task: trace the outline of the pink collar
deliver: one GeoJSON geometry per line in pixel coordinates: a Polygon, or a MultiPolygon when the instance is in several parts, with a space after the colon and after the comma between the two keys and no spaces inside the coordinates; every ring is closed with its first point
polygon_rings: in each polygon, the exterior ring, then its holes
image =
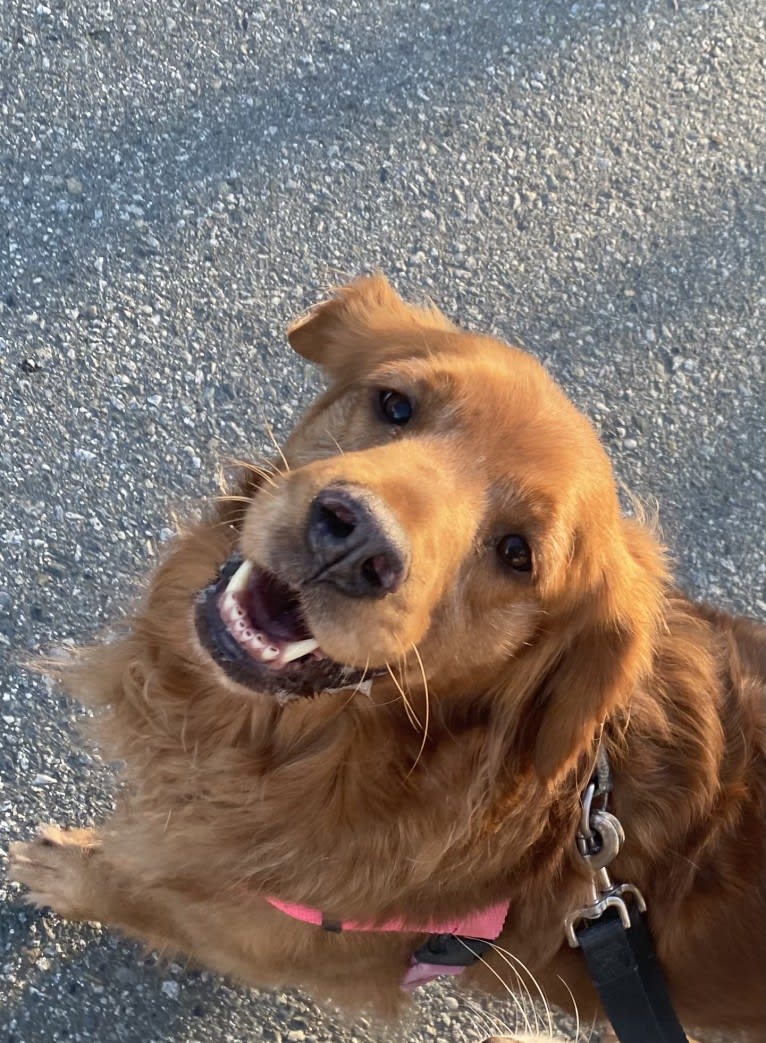
{"type": "MultiPolygon", "coordinates": [[[[510,903],[503,902],[470,914],[463,918],[443,922],[433,921],[417,924],[407,924],[401,917],[381,923],[357,921],[328,922],[319,910],[310,907],[287,902],[268,896],[267,901],[274,907],[294,919],[331,930],[398,932],[424,933],[430,935],[453,935],[468,939],[492,941],[498,937],[502,930],[510,903]]],[[[425,962],[413,956],[401,983],[402,987],[408,990],[444,974],[457,975],[466,969],[465,965],[435,964],[425,962]]]]}
{"type": "MultiPolygon", "coordinates": [[[[407,924],[402,917],[380,923],[369,921],[343,921],[330,929],[358,931],[403,932],[434,934],[453,934],[475,938],[494,939],[498,937],[503,927],[509,903],[504,902],[470,914],[464,918],[441,922],[432,921],[416,924],[407,924]]],[[[319,910],[307,906],[291,903],[287,903],[269,896],[266,900],[273,906],[292,918],[318,926],[328,926],[328,922],[319,910]]]]}

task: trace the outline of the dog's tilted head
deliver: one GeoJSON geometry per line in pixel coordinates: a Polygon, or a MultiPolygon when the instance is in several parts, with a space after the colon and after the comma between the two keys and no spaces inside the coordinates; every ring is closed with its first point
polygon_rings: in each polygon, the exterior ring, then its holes
{"type": "Polygon", "coordinates": [[[324,368],[331,384],[289,438],[281,465],[254,484],[224,559],[206,563],[216,573],[197,600],[196,623],[202,647],[235,688],[300,696],[386,677],[372,687],[385,693],[392,685],[429,686],[432,700],[446,705],[512,684],[512,715],[526,710],[536,718],[535,762],[546,776],[573,762],[585,735],[597,725],[621,689],[647,665],[661,569],[653,543],[643,531],[621,519],[610,465],[592,428],[531,356],[494,340],[456,330],[436,309],[406,306],[380,275],[358,280],[293,325],[288,334],[294,350],[324,368]]]}

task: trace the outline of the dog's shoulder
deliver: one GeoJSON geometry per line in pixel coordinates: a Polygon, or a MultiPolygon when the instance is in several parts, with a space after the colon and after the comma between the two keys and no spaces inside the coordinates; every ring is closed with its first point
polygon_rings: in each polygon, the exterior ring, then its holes
{"type": "Polygon", "coordinates": [[[733,615],[717,607],[704,603],[690,603],[690,609],[699,618],[708,622],[723,644],[733,672],[753,680],[766,681],[766,624],[749,616],[733,615]]]}

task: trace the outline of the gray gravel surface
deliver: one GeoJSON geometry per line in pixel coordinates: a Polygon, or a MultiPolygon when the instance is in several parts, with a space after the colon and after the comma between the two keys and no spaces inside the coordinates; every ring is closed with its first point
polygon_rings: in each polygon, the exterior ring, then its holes
{"type": "MultiPolygon", "coordinates": [[[[599,427],[626,487],[661,506],[662,525],[686,588],[736,609],[766,614],[762,544],[764,454],[766,17],[762,0],[578,0],[412,0],[265,2],[243,7],[223,0],[0,0],[0,656],[0,849],[44,819],[84,825],[110,806],[110,776],[75,739],[78,710],[16,664],[31,652],[91,637],[131,603],[143,574],[172,532],[171,514],[214,490],[217,461],[266,450],[265,417],[282,435],[317,388],[317,376],[285,348],[287,321],[345,277],[380,266],[406,295],[430,295],[462,323],[520,341],[539,356],[599,427]]],[[[259,994],[175,965],[159,965],[114,934],[24,909],[0,872],[0,1042],[383,1040],[384,1029],[363,1021],[348,1026],[295,994],[259,994]]],[[[479,1041],[495,1017],[514,1024],[512,1004],[496,1004],[484,1015],[447,988],[432,990],[392,1040],[479,1041]]]]}

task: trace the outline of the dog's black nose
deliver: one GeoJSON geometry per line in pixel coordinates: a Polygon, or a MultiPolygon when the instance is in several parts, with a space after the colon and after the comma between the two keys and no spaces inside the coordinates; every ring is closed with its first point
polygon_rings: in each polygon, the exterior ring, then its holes
{"type": "Polygon", "coordinates": [[[406,574],[409,558],[406,538],[398,523],[386,506],[373,494],[364,489],[350,486],[329,486],[316,497],[310,508],[307,531],[307,541],[314,565],[312,581],[332,583],[345,594],[354,597],[382,597],[398,589],[406,574]]]}

